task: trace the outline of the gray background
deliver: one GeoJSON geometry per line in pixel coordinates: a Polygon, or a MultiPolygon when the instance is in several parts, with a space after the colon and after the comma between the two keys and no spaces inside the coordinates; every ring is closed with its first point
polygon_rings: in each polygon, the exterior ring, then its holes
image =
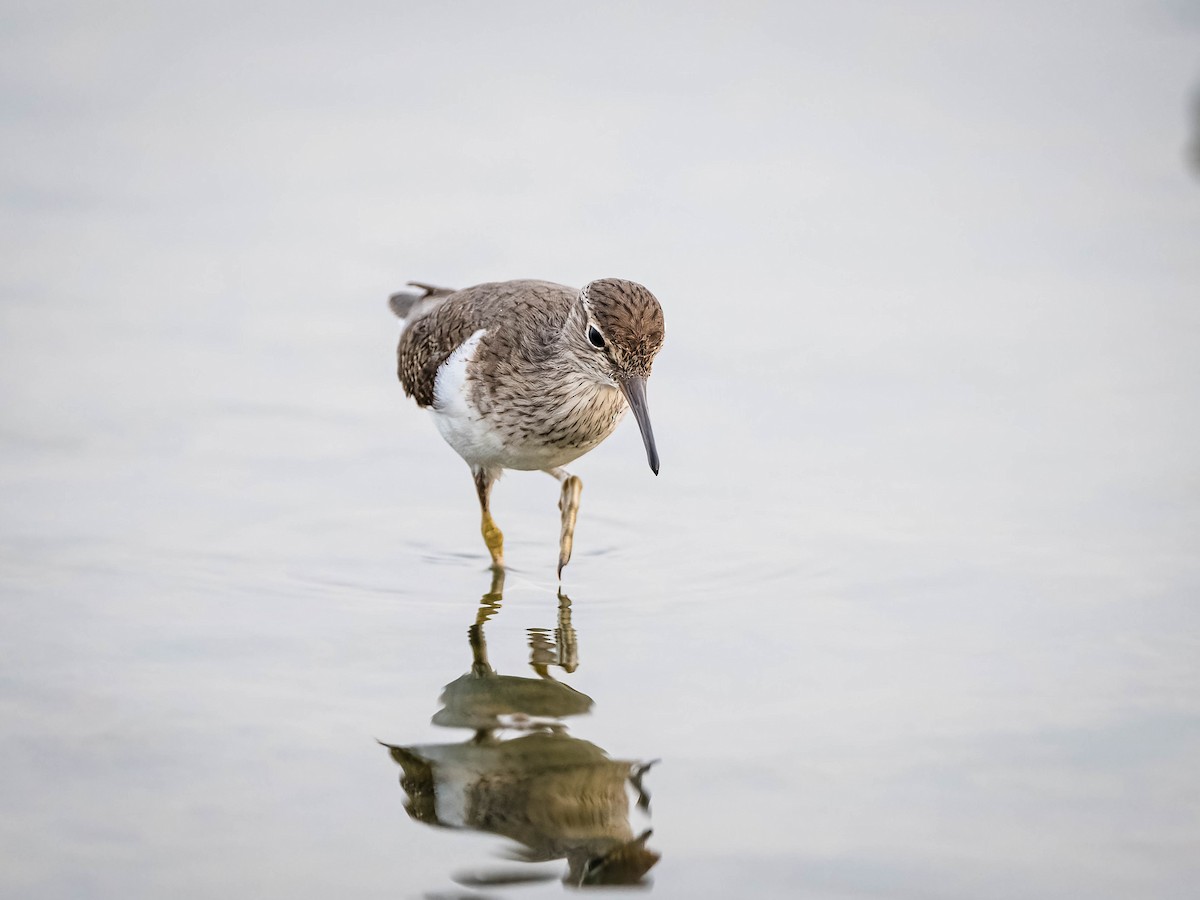
{"type": "MultiPolygon", "coordinates": [[[[666,308],[668,339],[649,388],[663,474],[650,476],[633,423],[574,467],[586,482],[575,559],[566,576],[584,661],[570,683],[597,699],[596,713],[572,731],[623,758],[654,758],[655,892],[663,896],[1186,897],[1195,888],[1200,837],[1200,480],[1200,201],[1196,182],[1200,16],[1194,3],[513,3],[43,3],[0,6],[0,228],[4,249],[0,283],[0,785],[0,887],[17,896],[421,896],[497,850],[489,838],[430,830],[405,818],[394,766],[372,741],[457,740],[429,724],[439,689],[469,666],[465,630],[488,583],[468,472],[394,382],[395,327],[383,299],[409,278],[456,285],[521,276],[580,283],[620,275],[648,284],[666,308]]],[[[514,571],[489,639],[498,669],[522,671],[526,628],[554,625],[555,486],[548,478],[512,473],[495,493],[514,571]]]]}

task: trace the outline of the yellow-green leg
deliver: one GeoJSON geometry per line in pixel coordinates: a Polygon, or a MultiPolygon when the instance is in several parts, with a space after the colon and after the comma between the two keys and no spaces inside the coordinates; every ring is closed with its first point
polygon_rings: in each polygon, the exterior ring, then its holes
{"type": "Polygon", "coordinates": [[[475,622],[467,629],[473,657],[471,673],[477,678],[495,674],[489,663],[484,628],[485,623],[499,611],[503,598],[505,575],[503,568],[493,567],[490,591],[482,596],[475,622]]]}
{"type": "Polygon", "coordinates": [[[475,484],[482,511],[481,532],[492,558],[493,567],[500,569],[504,568],[503,549],[503,534],[491,516],[489,506],[491,489],[495,479],[485,469],[473,470],[475,484]]]}

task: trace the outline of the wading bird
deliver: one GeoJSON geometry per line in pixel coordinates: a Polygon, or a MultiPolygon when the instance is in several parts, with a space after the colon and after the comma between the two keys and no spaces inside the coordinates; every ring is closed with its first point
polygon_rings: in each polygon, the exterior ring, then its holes
{"type": "Polygon", "coordinates": [[[489,502],[492,485],[504,469],[546,471],[561,482],[561,525],[558,575],[570,559],[582,481],[562,468],[610,436],[628,407],[640,427],[651,471],[659,473],[659,460],[646,402],[646,383],[664,338],[664,320],[659,302],[644,286],[627,280],[607,278],[590,282],[580,290],[544,281],[522,280],[481,284],[460,291],[412,282],[413,290],[392,295],[390,308],[404,321],[398,348],[398,375],[406,393],[433,413],[439,432],[471,468],[482,513],[481,530],[495,567],[503,568],[503,534],[491,516],[489,502]]]}

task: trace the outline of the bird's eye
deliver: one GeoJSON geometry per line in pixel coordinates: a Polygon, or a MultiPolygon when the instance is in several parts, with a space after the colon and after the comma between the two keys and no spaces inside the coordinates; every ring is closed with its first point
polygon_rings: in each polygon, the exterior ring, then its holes
{"type": "Polygon", "coordinates": [[[605,346],[605,339],[598,329],[593,325],[589,325],[587,332],[587,338],[591,345],[597,349],[603,349],[605,346]]]}

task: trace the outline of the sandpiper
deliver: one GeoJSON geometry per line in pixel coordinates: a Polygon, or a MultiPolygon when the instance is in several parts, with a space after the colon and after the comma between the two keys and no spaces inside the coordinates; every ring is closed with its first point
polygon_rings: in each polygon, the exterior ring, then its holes
{"type": "Polygon", "coordinates": [[[646,401],[646,381],[664,338],[663,314],[657,299],[641,284],[608,277],[591,282],[580,290],[544,281],[523,280],[489,283],[458,290],[411,282],[413,290],[392,295],[390,308],[404,321],[398,348],[398,375],[406,393],[432,412],[441,435],[471,467],[482,513],[481,531],[495,567],[504,567],[503,536],[489,512],[491,486],[504,469],[545,471],[561,482],[561,528],[558,576],[570,558],[582,481],[561,468],[592,449],[612,433],[627,408],[631,408],[641,432],[651,470],[657,475],[660,466],[646,401]]]}

